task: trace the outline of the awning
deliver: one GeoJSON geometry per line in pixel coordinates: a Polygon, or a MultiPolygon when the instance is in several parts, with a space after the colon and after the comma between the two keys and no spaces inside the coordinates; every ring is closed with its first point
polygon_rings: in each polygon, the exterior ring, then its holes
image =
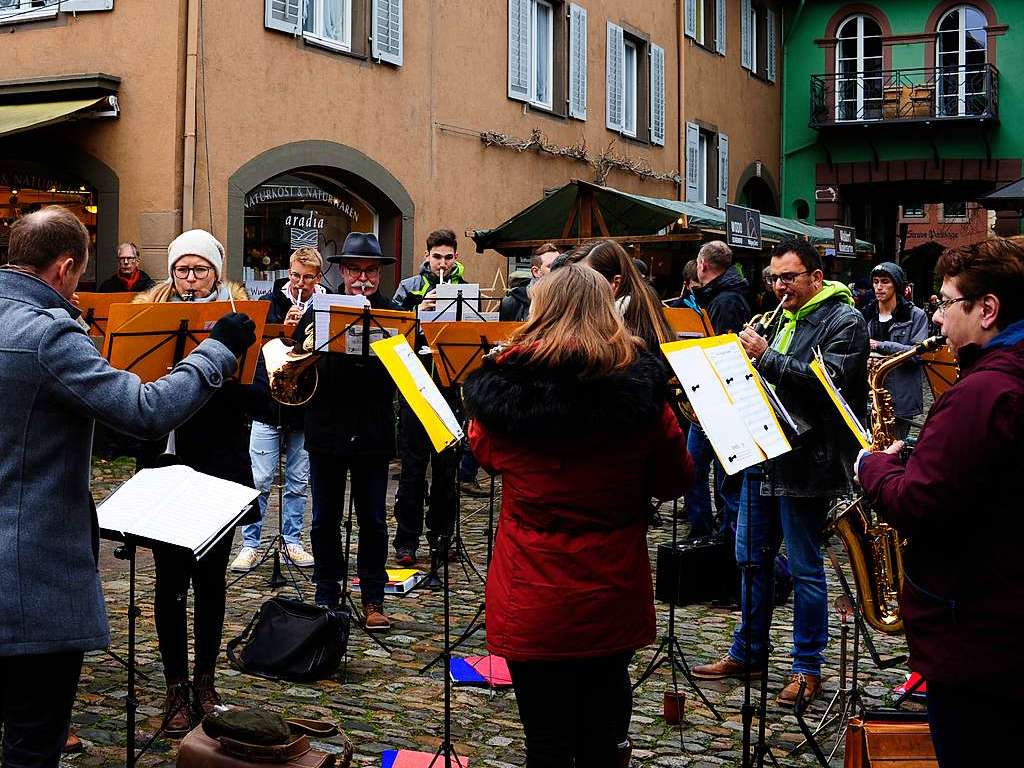
{"type": "Polygon", "coordinates": [[[978,202],[990,209],[1013,208],[1024,205],[1024,177],[1001,187],[979,198],[978,202]]]}
{"type": "Polygon", "coordinates": [[[0,104],[0,137],[6,136],[76,118],[82,113],[87,112],[100,105],[109,106],[109,96],[104,96],[62,101],[53,101],[34,103],[0,104]]]}
{"type": "MultiPolygon", "coordinates": [[[[491,248],[502,252],[514,250],[514,243],[560,239],[570,236],[573,226],[572,220],[581,192],[592,196],[594,206],[599,210],[610,236],[633,236],[654,235],[682,218],[684,226],[725,238],[726,216],[724,210],[697,203],[641,196],[579,180],[574,180],[492,229],[469,231],[478,252],[491,248]]],[[[797,220],[761,215],[762,241],[769,246],[795,236],[804,237],[817,246],[831,246],[834,241],[832,229],[810,225],[797,220]]],[[[874,253],[873,244],[857,239],[857,252],[874,253]]]]}

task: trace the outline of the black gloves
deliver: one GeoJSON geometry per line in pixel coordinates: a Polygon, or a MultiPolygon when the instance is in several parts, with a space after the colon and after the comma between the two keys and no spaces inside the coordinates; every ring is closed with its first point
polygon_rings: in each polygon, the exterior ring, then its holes
{"type": "Polygon", "coordinates": [[[219,319],[210,331],[209,337],[220,342],[232,352],[236,358],[241,356],[256,340],[255,331],[255,324],[245,313],[228,313],[219,319]]]}

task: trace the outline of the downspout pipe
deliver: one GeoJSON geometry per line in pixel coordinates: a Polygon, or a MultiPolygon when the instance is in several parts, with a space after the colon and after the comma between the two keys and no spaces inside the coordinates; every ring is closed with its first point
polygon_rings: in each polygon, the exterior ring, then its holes
{"type": "Polygon", "coordinates": [[[677,67],[677,151],[680,181],[677,185],[679,201],[684,200],[686,187],[685,148],[684,97],[684,68],[683,64],[684,40],[684,21],[683,17],[685,0],[676,0],[676,19],[677,67]]]}
{"type": "Polygon", "coordinates": [[[196,134],[197,118],[196,114],[197,92],[199,8],[201,0],[187,0],[187,18],[185,72],[185,102],[183,130],[182,208],[182,231],[193,229],[194,213],[196,158],[196,134]]]}
{"type": "MultiPolygon", "coordinates": [[[[783,13],[783,62],[782,93],[780,137],[780,193],[785,199],[786,185],[786,161],[796,150],[788,153],[785,148],[789,83],[786,69],[789,59],[789,41],[796,28],[805,6],[806,0],[799,0],[799,4],[791,22],[787,28],[785,24],[785,17],[783,13]]],[[[780,200],[780,214],[785,216],[787,213],[784,208],[784,200],[780,200]]],[[[816,142],[798,149],[803,149],[816,142]]]]}

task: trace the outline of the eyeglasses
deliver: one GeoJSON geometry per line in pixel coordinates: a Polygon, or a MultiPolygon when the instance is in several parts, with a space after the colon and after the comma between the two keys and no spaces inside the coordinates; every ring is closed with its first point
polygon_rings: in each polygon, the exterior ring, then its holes
{"type": "Polygon", "coordinates": [[[208,277],[213,268],[206,266],[196,266],[192,267],[184,266],[175,266],[172,271],[176,277],[182,279],[187,279],[191,272],[197,280],[202,280],[208,277]]]}
{"type": "Polygon", "coordinates": [[[784,285],[789,286],[793,285],[799,276],[812,273],[810,269],[795,273],[771,274],[765,277],[765,282],[770,286],[774,286],[775,282],[780,282],[784,285]]]}
{"type": "Polygon", "coordinates": [[[967,296],[950,299],[944,299],[938,302],[936,306],[935,313],[940,313],[945,314],[955,303],[972,300],[976,297],[965,297],[967,296]]]}
{"type": "Polygon", "coordinates": [[[135,262],[139,260],[138,257],[132,256],[127,257],[118,257],[118,262],[135,262]]]}
{"type": "Polygon", "coordinates": [[[347,265],[343,265],[343,269],[351,275],[356,276],[364,275],[370,277],[377,275],[380,271],[380,266],[374,266],[362,268],[346,264],[347,265]]]}
{"type": "Polygon", "coordinates": [[[288,275],[292,280],[306,282],[313,282],[318,278],[318,274],[302,274],[295,271],[289,271],[288,275]]]}

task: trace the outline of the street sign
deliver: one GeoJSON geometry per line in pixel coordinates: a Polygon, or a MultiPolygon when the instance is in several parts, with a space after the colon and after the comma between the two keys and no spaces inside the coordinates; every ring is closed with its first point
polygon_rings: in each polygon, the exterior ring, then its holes
{"type": "Polygon", "coordinates": [[[729,204],[726,207],[727,229],[727,242],[729,246],[758,250],[762,250],[760,213],[758,210],[737,205],[729,204]]]}
{"type": "Polygon", "coordinates": [[[851,257],[855,256],[856,237],[856,231],[854,227],[838,225],[834,225],[834,240],[836,255],[842,257],[851,257]]]}

